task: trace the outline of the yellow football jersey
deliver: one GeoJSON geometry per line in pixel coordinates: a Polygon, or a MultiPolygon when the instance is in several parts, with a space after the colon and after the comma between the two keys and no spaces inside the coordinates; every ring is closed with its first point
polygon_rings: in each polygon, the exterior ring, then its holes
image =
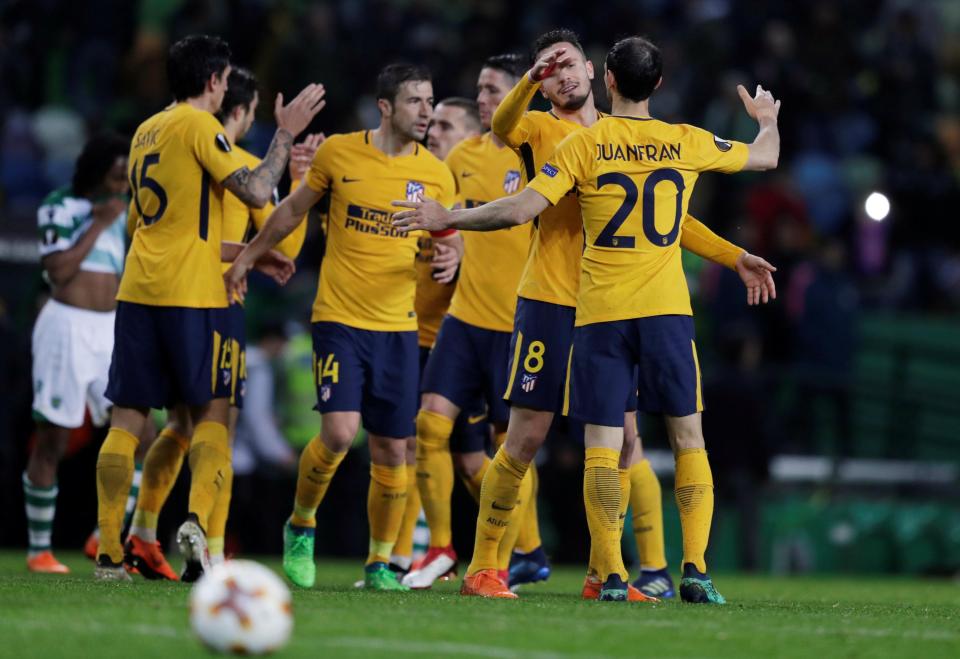
{"type": "MultiPolygon", "coordinates": [[[[223,224],[222,241],[227,242],[243,243],[251,223],[258,232],[265,223],[279,202],[279,194],[274,190],[273,200],[261,208],[250,207],[229,191],[225,192],[223,202],[223,224]]],[[[291,259],[295,259],[299,253],[306,235],[307,225],[306,216],[294,231],[277,244],[275,249],[291,259]]],[[[233,146],[234,150],[242,164],[252,171],[261,164],[261,160],[238,146],[233,146]]],[[[223,272],[229,268],[230,263],[223,263],[223,272]]]]}
{"type": "MultiPolygon", "coordinates": [[[[464,253],[457,285],[448,313],[464,322],[488,330],[512,332],[519,282],[530,247],[531,233],[529,224],[488,232],[463,231],[464,253]]],[[[495,145],[492,134],[486,134],[465,139],[451,150],[446,161],[457,182],[458,199],[465,208],[472,208],[517,192],[522,186],[521,162],[510,148],[495,145]]]]}
{"type": "Polygon", "coordinates": [[[418,324],[418,346],[429,348],[433,346],[443,318],[447,312],[456,286],[456,283],[442,284],[433,279],[433,268],[431,263],[433,255],[433,240],[430,236],[422,235],[418,240],[418,249],[416,266],[417,272],[417,279],[415,301],[415,308],[418,324]]]}
{"type": "Polygon", "coordinates": [[[131,221],[135,227],[117,299],[146,305],[203,308],[225,307],[227,302],[220,257],[223,215],[224,180],[244,165],[226,138],[221,124],[213,115],[180,102],[156,114],[139,126],[132,140],[129,158],[129,176],[132,190],[131,221]]]}
{"type": "Polygon", "coordinates": [[[748,147],[742,143],[721,140],[705,130],[684,124],[668,124],[659,120],[609,116],[565,139],[529,186],[554,203],[564,199],[574,186],[579,196],[585,239],[577,307],[576,325],[668,314],[692,315],[688,290],[681,263],[680,234],[693,188],[701,171],[739,172],[748,158],[748,147]]]}
{"type": "Polygon", "coordinates": [[[414,302],[416,283],[417,232],[404,234],[391,225],[392,200],[432,198],[450,209],[455,199],[455,184],[449,169],[423,146],[415,145],[411,154],[394,157],[386,155],[371,143],[370,130],[328,137],[319,147],[305,181],[316,192],[331,192],[326,250],[322,264],[317,295],[311,320],[336,322],[360,329],[380,331],[411,331],[418,330],[414,302]]]}

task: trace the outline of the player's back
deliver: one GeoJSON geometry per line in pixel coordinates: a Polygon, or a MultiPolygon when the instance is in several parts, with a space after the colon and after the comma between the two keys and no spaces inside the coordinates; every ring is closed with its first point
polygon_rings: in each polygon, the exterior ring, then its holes
{"type": "Polygon", "coordinates": [[[236,158],[219,122],[211,113],[180,103],[159,112],[140,125],[132,139],[129,161],[129,175],[133,200],[130,209],[131,219],[136,226],[118,296],[118,300],[149,305],[205,308],[226,307],[226,293],[221,276],[220,251],[222,232],[224,190],[220,183],[243,165],[236,158]]]}
{"type": "Polygon", "coordinates": [[[707,131],[684,124],[670,124],[654,119],[609,116],[565,140],[553,158],[541,170],[541,179],[555,196],[575,181],[581,206],[585,239],[576,325],[649,316],[692,313],[680,255],[681,224],[699,173],[710,170],[732,172],[743,168],[747,155],[746,145],[719,140],[707,131]]]}

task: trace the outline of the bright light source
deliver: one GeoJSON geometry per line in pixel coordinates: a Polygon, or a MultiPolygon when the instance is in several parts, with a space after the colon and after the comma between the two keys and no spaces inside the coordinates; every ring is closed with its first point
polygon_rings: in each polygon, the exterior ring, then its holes
{"type": "Polygon", "coordinates": [[[873,220],[879,222],[883,221],[889,214],[891,205],[887,196],[879,192],[873,192],[866,198],[864,206],[865,211],[868,217],[873,220]]]}

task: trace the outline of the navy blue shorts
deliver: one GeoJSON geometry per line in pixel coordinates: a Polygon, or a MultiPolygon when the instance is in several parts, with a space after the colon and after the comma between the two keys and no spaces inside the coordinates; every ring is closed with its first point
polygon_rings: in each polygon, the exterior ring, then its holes
{"type": "Polygon", "coordinates": [[[693,319],[689,316],[667,315],[586,325],[575,329],[568,379],[568,396],[565,402],[566,413],[583,423],[620,427],[633,390],[637,389],[637,409],[643,412],[680,417],[703,411],[700,374],[694,339],[693,319]]]}
{"type": "Polygon", "coordinates": [[[438,394],[448,399],[463,410],[469,410],[479,397],[486,402],[489,423],[506,423],[509,418],[509,409],[501,396],[506,383],[506,370],[510,336],[507,332],[501,332],[480,328],[448,315],[443,320],[425,369],[421,387],[421,392],[438,394]]]}
{"type": "Polygon", "coordinates": [[[230,353],[229,360],[232,367],[232,374],[230,386],[230,405],[242,410],[245,393],[246,379],[246,322],[244,306],[235,303],[226,308],[226,318],[225,337],[230,340],[230,353]]]}
{"type": "Polygon", "coordinates": [[[575,308],[519,297],[509,351],[508,379],[504,397],[512,405],[541,411],[560,412],[562,408],[564,387],[575,318],[575,308]]]}
{"type": "Polygon", "coordinates": [[[235,372],[232,348],[226,330],[227,309],[153,306],[121,301],[117,307],[114,333],[115,337],[106,396],[117,406],[137,408],[163,408],[182,403],[192,406],[203,405],[217,398],[228,398],[235,372]]]}
{"type": "Polygon", "coordinates": [[[321,414],[340,411],[360,412],[363,426],[369,433],[402,440],[415,434],[415,418],[418,407],[418,344],[416,331],[393,332],[364,330],[333,322],[317,322],[312,324],[314,371],[318,402],[316,408],[321,414]]]}
{"type": "MultiPolygon", "coordinates": [[[[455,421],[450,440],[450,449],[452,453],[468,453],[485,451],[487,440],[489,436],[486,405],[482,397],[478,396],[467,408],[462,410],[455,421]]],[[[420,346],[420,365],[421,383],[431,349],[431,348],[420,346]]]]}

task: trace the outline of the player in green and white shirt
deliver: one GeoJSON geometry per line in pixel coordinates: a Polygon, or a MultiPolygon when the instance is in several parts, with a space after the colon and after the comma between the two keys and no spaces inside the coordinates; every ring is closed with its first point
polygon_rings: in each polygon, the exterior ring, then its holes
{"type": "Polygon", "coordinates": [[[108,420],[109,402],[104,396],[113,347],[115,299],[126,252],[127,167],[128,141],[116,135],[104,135],[88,142],[79,156],[71,186],[51,193],[38,210],[39,250],[45,278],[51,286],[51,297],[37,317],[32,338],[33,413],[37,426],[37,441],[22,478],[29,534],[28,568],[34,572],[63,573],[69,570],[52,556],[50,542],[57,494],[56,471],[73,429],[82,426],[87,408],[95,424],[100,425],[108,420]]]}

